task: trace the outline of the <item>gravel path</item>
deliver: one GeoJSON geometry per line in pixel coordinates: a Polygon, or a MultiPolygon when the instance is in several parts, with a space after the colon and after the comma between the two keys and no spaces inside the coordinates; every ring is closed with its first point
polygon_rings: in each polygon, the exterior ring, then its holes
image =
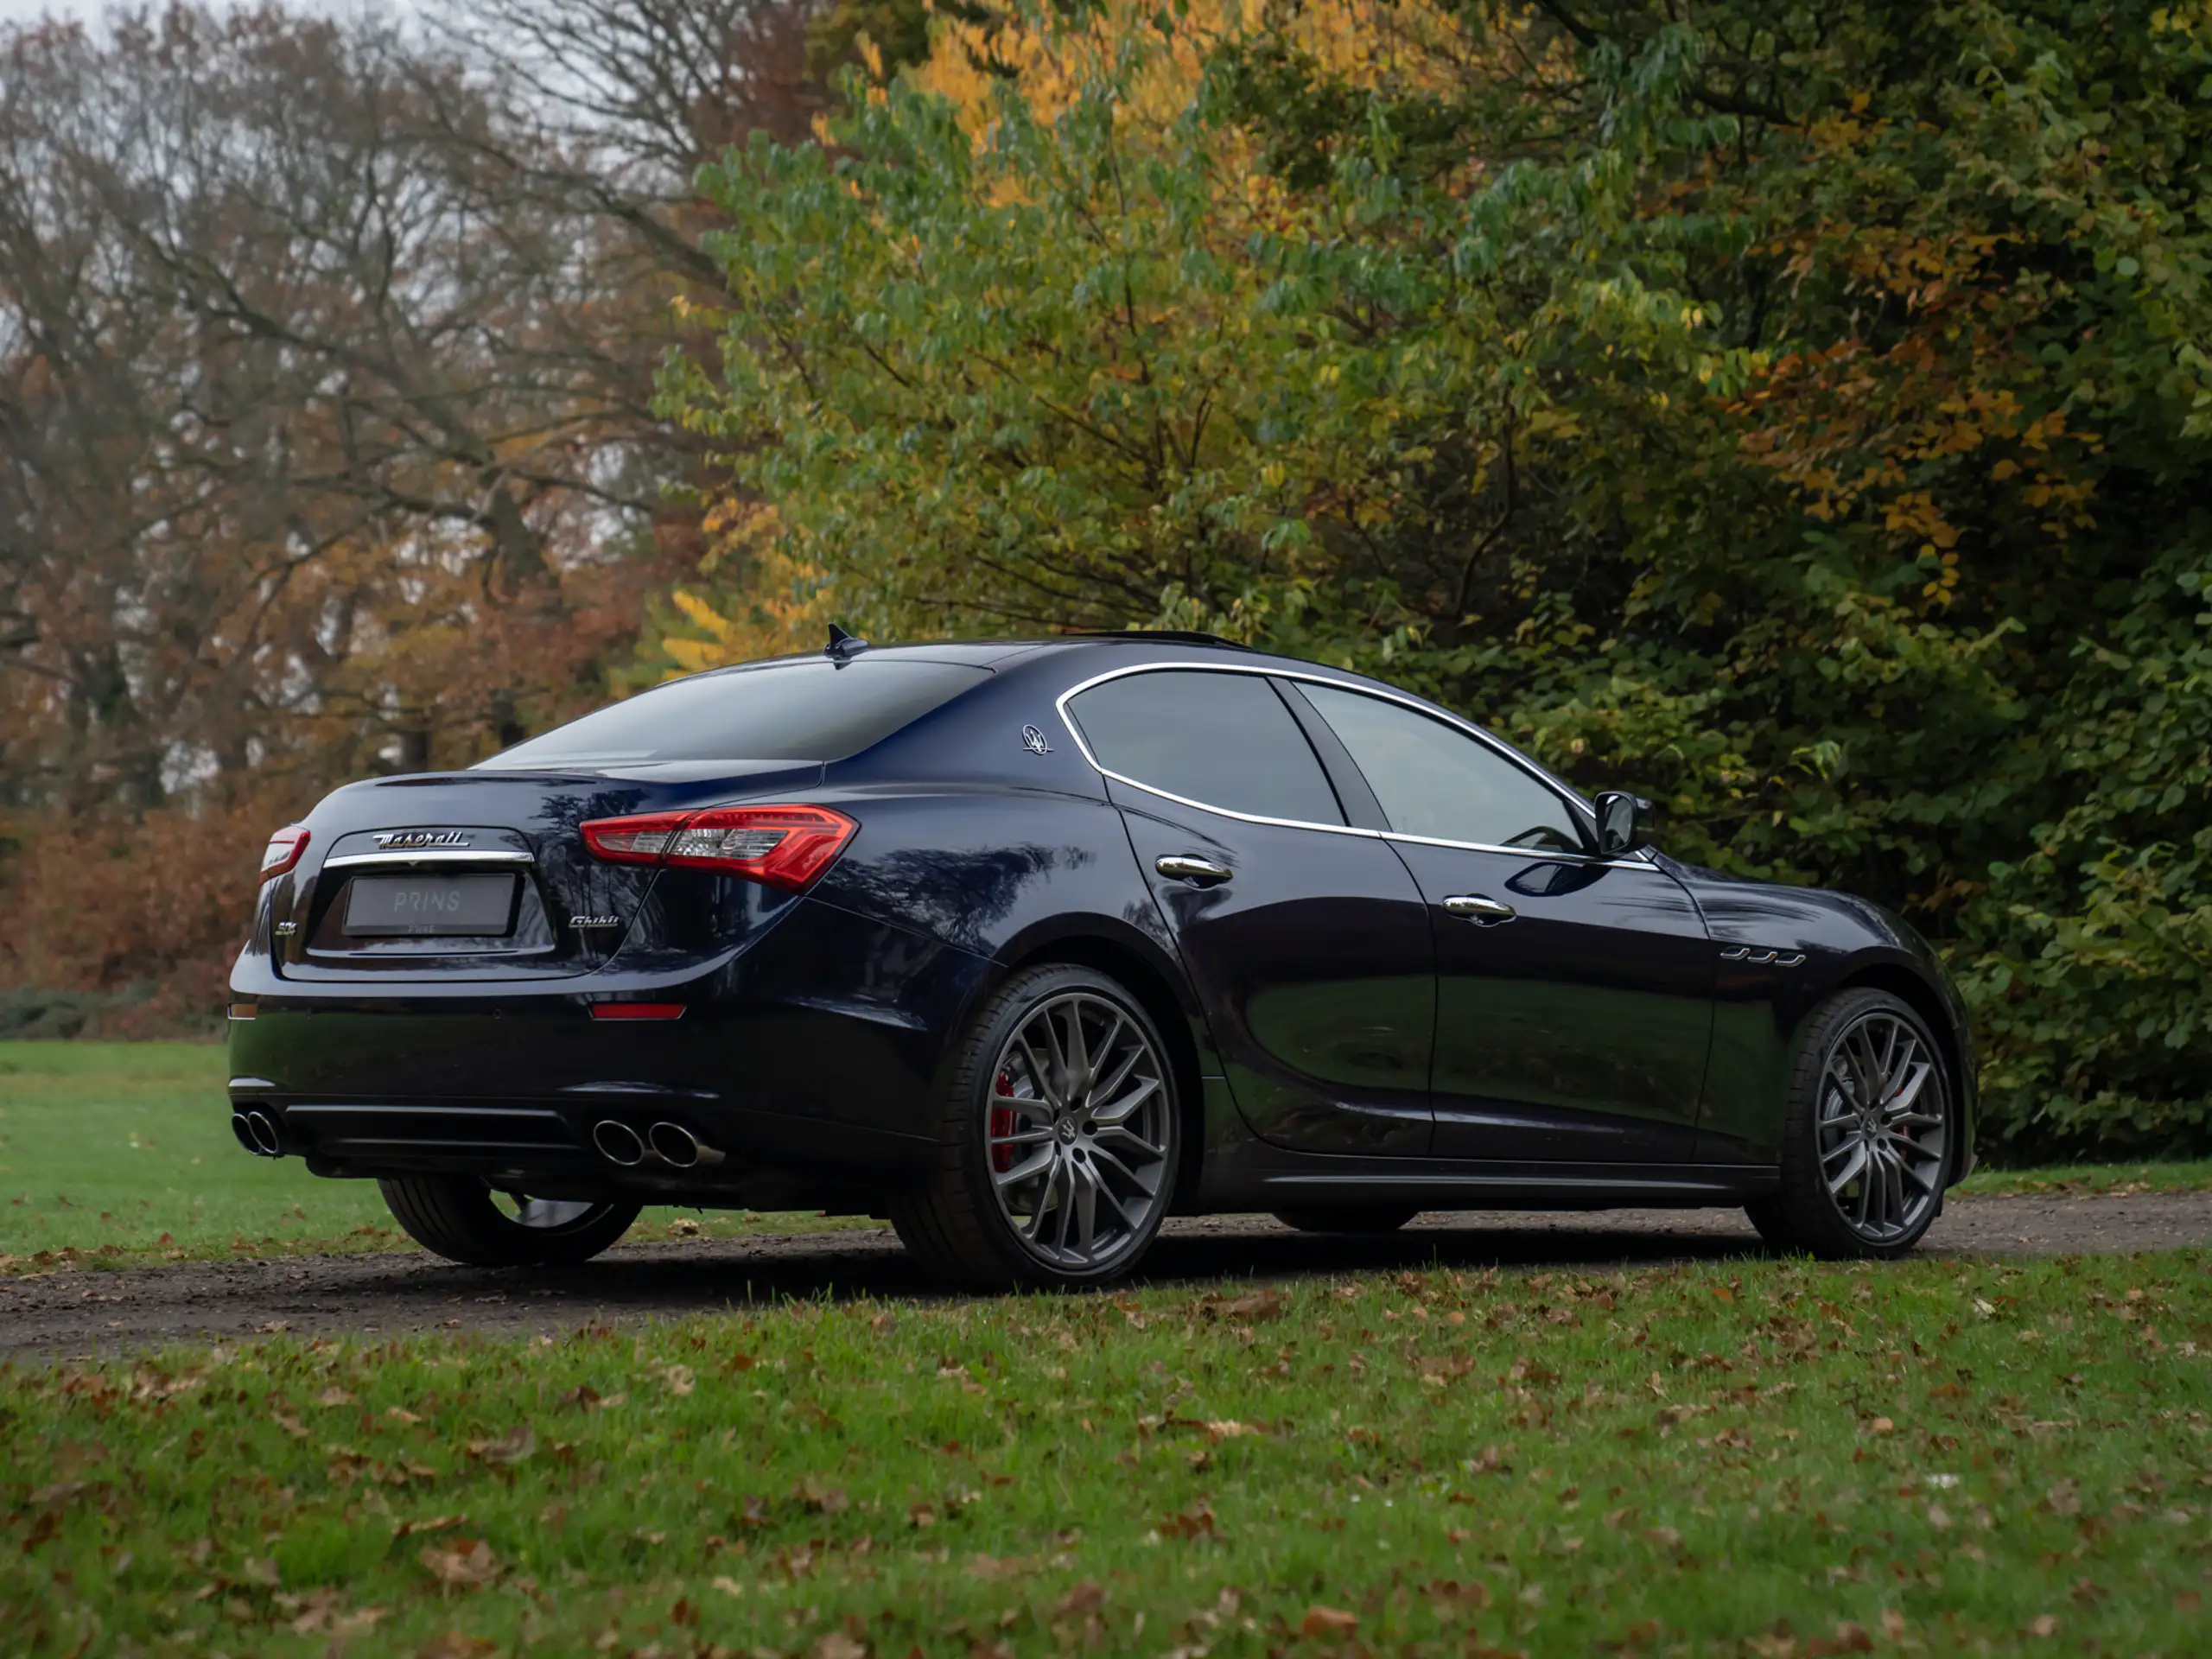
{"type": "MultiPolygon", "coordinates": [[[[461,1269],[416,1252],[195,1263],[115,1271],[67,1270],[0,1280],[0,1354],[35,1360],[276,1332],[387,1334],[446,1329],[507,1334],[557,1333],[590,1321],[692,1314],[800,1296],[925,1296],[930,1291],[886,1228],[620,1247],[584,1268],[553,1271],[461,1269]]],[[[1377,1239],[1302,1236],[1260,1217],[1214,1217],[1172,1223],[1146,1264],[1148,1283],[1251,1275],[1275,1278],[1432,1265],[1611,1268],[1753,1254],[1758,1243],[1738,1211],[1623,1211],[1591,1214],[1497,1213],[1425,1215],[1403,1232],[1377,1239]]],[[[1926,1254],[1965,1257],[2119,1252],[2212,1243],[2212,1192],[2083,1198],[2018,1197],[1953,1199],[1923,1247],[1926,1254]]]]}

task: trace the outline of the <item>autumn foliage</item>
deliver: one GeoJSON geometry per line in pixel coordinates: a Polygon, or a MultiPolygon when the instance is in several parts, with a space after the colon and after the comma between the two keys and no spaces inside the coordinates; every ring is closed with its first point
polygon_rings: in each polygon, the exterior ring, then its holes
{"type": "MultiPolygon", "coordinates": [[[[730,499],[768,505],[791,588],[878,636],[1156,622],[1200,627],[1377,672],[1463,709],[1588,785],[1632,785],[1664,804],[1663,845],[1685,859],[1852,889],[1899,907],[1946,951],[1977,1013],[1993,1130],[2011,1152],[2198,1147],[2212,1134],[2212,669],[2204,592],[2212,581],[2212,235],[2201,215],[2212,142],[2212,12],[2042,0],[1965,7],[1622,0],[1295,0],[1162,8],[1104,3],[940,19],[925,62],[856,79],[833,147],[755,145],[706,175],[729,310],[719,349],[671,378],[665,407],[718,451],[730,499]]],[[[760,586],[699,595],[725,619],[759,613],[760,586]]]]}
{"type": "Polygon", "coordinates": [[[705,545],[698,509],[670,494],[696,471],[696,447],[650,408],[660,356],[686,337],[677,302],[715,278],[696,244],[712,218],[689,188],[693,168],[753,130],[804,138],[821,94],[806,66],[807,0],[673,0],[642,19],[617,0],[492,0],[406,16],[189,5],[0,29],[0,1027],[204,1025],[216,1010],[263,839],[333,784],[370,772],[461,765],[608,697],[628,670],[653,596],[696,569],[705,545]]]}

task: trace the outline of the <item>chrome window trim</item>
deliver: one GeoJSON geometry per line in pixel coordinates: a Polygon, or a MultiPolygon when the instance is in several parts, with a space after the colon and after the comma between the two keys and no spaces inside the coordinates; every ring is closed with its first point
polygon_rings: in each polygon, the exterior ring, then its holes
{"type": "Polygon", "coordinates": [[[1177,804],[1242,822],[1408,843],[1614,868],[1656,868],[1641,850],[1618,860],[1585,852],[1564,852],[1422,836],[1408,833],[1251,815],[1175,794],[1104,766],[1095,756],[1068,709],[1077,696],[1109,681],[1142,673],[1166,671],[1248,674],[1305,683],[1395,703],[1458,730],[1573,805],[1594,823],[1595,808],[1564,783],[1467,721],[1414,698],[1386,689],[1350,684],[1325,675],[1267,665],[1160,661],[1123,666],[1087,678],[1061,693],[1054,704],[1063,725],[1084,760],[1101,776],[1177,804]]]}
{"type": "Polygon", "coordinates": [[[518,868],[534,865],[535,860],[530,853],[518,850],[424,848],[421,849],[341,855],[326,859],[320,868],[325,869],[367,866],[386,866],[454,863],[472,863],[518,868]]]}

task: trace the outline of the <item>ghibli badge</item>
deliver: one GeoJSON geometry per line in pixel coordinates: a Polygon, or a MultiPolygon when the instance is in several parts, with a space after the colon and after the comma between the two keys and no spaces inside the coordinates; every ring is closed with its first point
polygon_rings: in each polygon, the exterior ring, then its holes
{"type": "Polygon", "coordinates": [[[579,914],[571,916],[569,919],[569,927],[575,929],[590,929],[615,927],[620,925],[620,918],[613,915],[579,914]]]}

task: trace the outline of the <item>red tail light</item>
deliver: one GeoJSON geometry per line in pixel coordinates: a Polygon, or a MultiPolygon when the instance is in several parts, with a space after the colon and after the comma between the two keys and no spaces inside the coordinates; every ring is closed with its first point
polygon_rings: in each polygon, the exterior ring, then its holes
{"type": "Polygon", "coordinates": [[[779,804],[709,809],[690,813],[656,813],[588,822],[580,826],[586,843],[595,855],[611,861],[708,869],[736,875],[793,892],[804,888],[831,863],[858,828],[855,821],[831,809],[811,805],[779,804]]]}
{"type": "Polygon", "coordinates": [[[260,879],[264,881],[289,872],[298,863],[310,839],[310,832],[303,826],[294,824],[280,830],[271,836],[265,848],[260,868],[260,879]]]}

